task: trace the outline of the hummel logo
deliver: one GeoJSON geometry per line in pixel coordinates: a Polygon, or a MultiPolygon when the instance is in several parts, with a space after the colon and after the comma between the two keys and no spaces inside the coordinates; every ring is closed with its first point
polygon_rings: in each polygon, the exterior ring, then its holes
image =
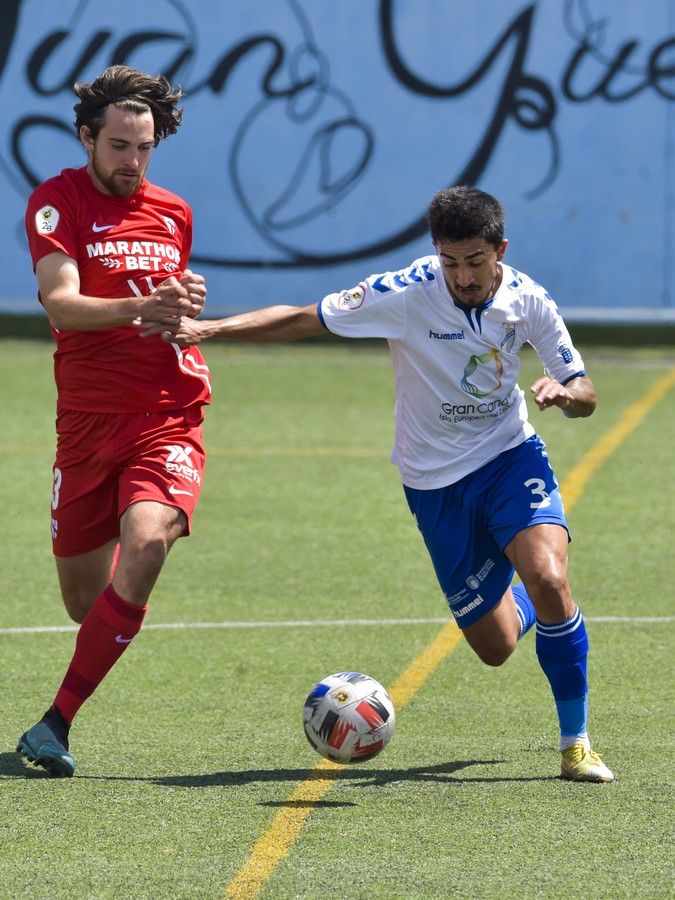
{"type": "Polygon", "coordinates": [[[190,496],[193,496],[192,493],[184,490],[181,490],[177,488],[173,485],[171,485],[168,489],[170,493],[174,495],[178,494],[182,494],[190,496]]]}
{"type": "Polygon", "coordinates": [[[127,639],[121,634],[118,634],[115,639],[118,643],[122,644],[126,644],[132,641],[134,637],[127,639]]]}
{"type": "Polygon", "coordinates": [[[104,225],[98,226],[95,221],[92,225],[92,231],[96,232],[96,233],[108,230],[114,227],[113,223],[112,225],[104,225]]]}

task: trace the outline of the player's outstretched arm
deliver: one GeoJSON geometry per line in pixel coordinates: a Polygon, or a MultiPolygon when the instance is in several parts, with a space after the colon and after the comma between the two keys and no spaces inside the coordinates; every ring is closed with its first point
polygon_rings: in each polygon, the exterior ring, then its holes
{"type": "Polygon", "coordinates": [[[80,290],[80,277],[76,262],[64,253],[55,252],[47,255],[38,262],[36,270],[41,300],[53,327],[62,330],[81,330],[85,331],[129,325],[140,315],[146,321],[161,325],[165,328],[175,327],[181,316],[191,314],[195,297],[190,295],[201,290],[196,286],[188,289],[172,277],[168,278],[149,296],[142,299],[136,296],[114,299],[83,295],[80,290]]]}
{"type": "MultiPolygon", "coordinates": [[[[328,333],[319,317],[316,303],[305,307],[300,307],[280,305],[268,307],[229,317],[211,320],[195,320],[184,316],[180,321],[179,329],[163,335],[165,339],[185,347],[200,343],[205,340],[216,338],[237,341],[264,342],[287,342],[328,333]]],[[[162,329],[150,326],[140,329],[143,336],[159,333],[162,329]]]]}
{"type": "Polygon", "coordinates": [[[589,417],[595,410],[597,402],[595,389],[590,379],[586,376],[579,376],[571,380],[564,386],[554,379],[543,377],[537,380],[530,389],[533,395],[535,403],[541,411],[553,406],[559,407],[568,418],[589,417]]]}

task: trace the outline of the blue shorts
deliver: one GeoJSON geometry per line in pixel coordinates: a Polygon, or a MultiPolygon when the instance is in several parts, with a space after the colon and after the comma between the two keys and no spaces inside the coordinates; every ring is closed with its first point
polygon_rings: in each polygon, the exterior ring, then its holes
{"type": "Polygon", "coordinates": [[[495,607],[511,584],[515,569],[502,551],[518,533],[531,526],[544,523],[559,524],[569,532],[557,481],[550,465],[543,441],[536,434],[515,448],[504,452],[483,467],[447,487],[431,490],[420,490],[403,486],[407,500],[430,555],[440,584],[459,628],[466,628],[495,607]]]}

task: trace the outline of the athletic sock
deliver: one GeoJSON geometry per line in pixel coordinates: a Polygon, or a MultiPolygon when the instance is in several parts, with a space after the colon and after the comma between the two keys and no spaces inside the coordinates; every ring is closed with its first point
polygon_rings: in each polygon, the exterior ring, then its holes
{"type": "Polygon", "coordinates": [[[536,612],[533,604],[523,584],[512,585],[512,592],[515,600],[520,629],[518,639],[520,640],[529,630],[534,625],[536,618],[536,612]]]}
{"type": "Polygon", "coordinates": [[[572,617],[559,624],[543,624],[538,618],[536,624],[536,651],[540,664],[550,683],[557,709],[561,733],[560,750],[564,749],[580,739],[587,740],[588,687],[587,678],[587,660],[589,645],[583,617],[578,607],[572,617]]]}
{"type": "Polygon", "coordinates": [[[110,585],[95,601],[80,627],[77,637],[74,655],[53,704],[67,722],[71,723],[78,710],[105,677],[140,629],[148,607],[135,605],[121,598],[110,585]]]}
{"type": "Polygon", "coordinates": [[[44,715],[41,721],[48,725],[59,741],[65,746],[66,750],[70,749],[68,739],[70,726],[59,710],[53,705],[44,715]]]}

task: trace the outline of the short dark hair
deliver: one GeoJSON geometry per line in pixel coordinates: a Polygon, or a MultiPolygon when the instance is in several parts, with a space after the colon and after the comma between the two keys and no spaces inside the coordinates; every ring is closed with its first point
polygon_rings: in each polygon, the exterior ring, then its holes
{"type": "Polygon", "coordinates": [[[498,247],[504,239],[504,216],[502,206],[493,196],[474,187],[465,185],[460,185],[438,191],[433,198],[427,210],[427,220],[433,242],[444,239],[454,242],[481,236],[493,246],[498,247]]]}
{"type": "Polygon", "coordinates": [[[177,105],[184,94],[180,88],[172,86],[163,75],[150,76],[126,65],[115,65],[106,69],[91,84],[76,82],[73,89],[80,102],[74,106],[76,131],[79,138],[81,126],[85,125],[89,128],[92,138],[96,138],[105,121],[105,110],[111,105],[138,114],[151,110],[154,122],[154,144],[176,132],[182,121],[182,109],[177,105]]]}

